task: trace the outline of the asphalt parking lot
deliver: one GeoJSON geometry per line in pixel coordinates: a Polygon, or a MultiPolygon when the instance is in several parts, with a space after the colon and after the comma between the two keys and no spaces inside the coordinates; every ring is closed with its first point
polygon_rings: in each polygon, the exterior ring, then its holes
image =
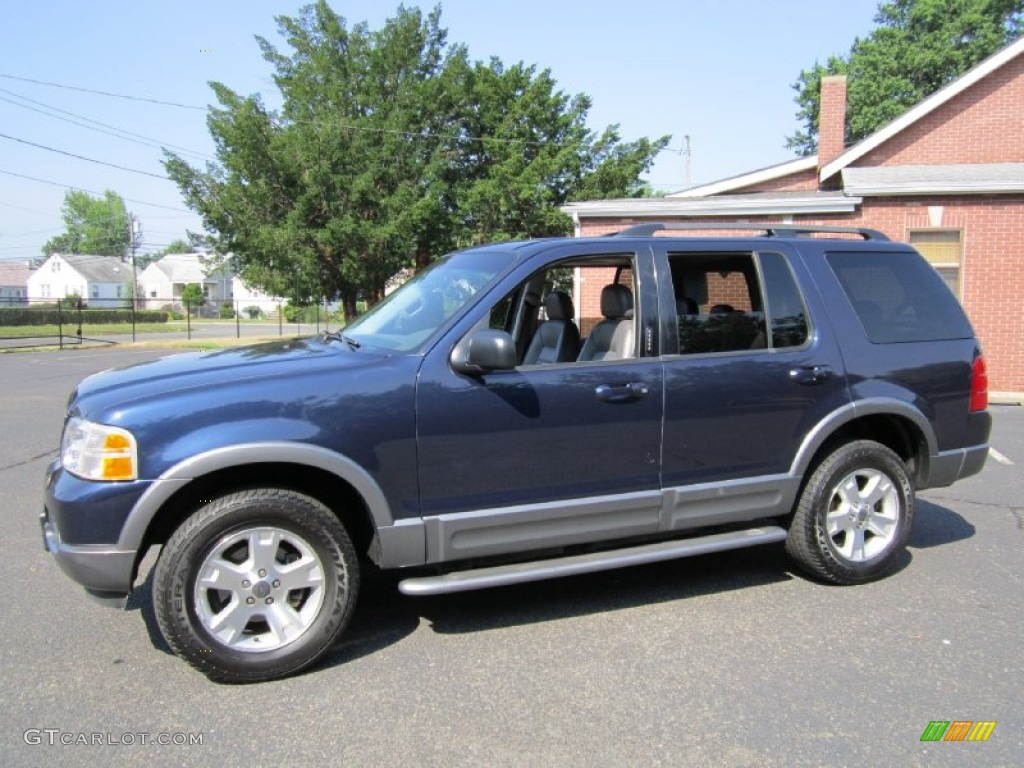
{"type": "Polygon", "coordinates": [[[979,476],[947,489],[922,492],[908,558],[889,579],[856,588],[824,587],[793,572],[780,545],[511,588],[435,598],[402,597],[388,574],[368,580],[350,633],[318,667],[296,678],[254,686],[216,686],[170,655],[157,630],[146,583],[137,588],[124,613],[94,605],[43,552],[37,520],[44,468],[57,449],[64,405],[75,382],[92,372],[168,354],[154,349],[110,348],[0,355],[0,485],[6,503],[0,516],[0,595],[2,674],[0,691],[0,765],[479,765],[896,766],[1020,765],[1024,760],[1024,574],[1021,569],[1024,540],[1024,408],[996,405],[993,444],[998,453],[979,476]],[[927,742],[920,736],[932,720],[997,721],[988,742],[927,742]]]}

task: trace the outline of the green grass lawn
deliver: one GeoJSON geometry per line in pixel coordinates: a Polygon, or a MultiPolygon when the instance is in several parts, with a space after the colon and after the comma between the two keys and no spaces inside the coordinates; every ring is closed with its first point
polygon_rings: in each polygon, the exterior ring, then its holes
{"type": "MultiPolygon", "coordinates": [[[[16,326],[0,326],[0,337],[14,337],[21,338],[28,337],[57,336],[60,332],[60,328],[55,325],[16,326]]],[[[129,324],[83,324],[81,334],[85,337],[119,334],[131,334],[133,327],[129,324]]],[[[185,324],[145,323],[139,323],[135,325],[136,333],[155,333],[178,332],[183,330],[185,324]]],[[[64,324],[63,329],[64,336],[76,336],[78,325],[64,324]]]]}

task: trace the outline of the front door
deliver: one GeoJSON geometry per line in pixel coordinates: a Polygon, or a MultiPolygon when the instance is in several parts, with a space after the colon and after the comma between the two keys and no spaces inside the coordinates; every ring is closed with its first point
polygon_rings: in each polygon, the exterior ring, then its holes
{"type": "MultiPolygon", "coordinates": [[[[658,357],[641,355],[644,319],[655,311],[655,301],[643,298],[640,284],[653,278],[649,258],[642,264],[634,253],[557,261],[528,275],[479,317],[514,333],[540,333],[541,317],[523,323],[522,312],[537,312],[553,290],[569,295],[575,310],[570,320],[582,326],[583,337],[609,338],[607,322],[617,323],[630,332],[630,348],[597,355],[580,350],[587,359],[558,360],[474,376],[456,373],[449,362],[455,338],[434,348],[424,361],[417,390],[419,473],[421,510],[427,526],[427,562],[553,548],[589,541],[619,538],[658,531],[661,505],[660,466],[663,389],[662,365],[658,357]],[[639,300],[633,310],[618,318],[599,317],[600,284],[617,281],[639,300]]],[[[530,345],[516,338],[521,360],[530,345]]]]}

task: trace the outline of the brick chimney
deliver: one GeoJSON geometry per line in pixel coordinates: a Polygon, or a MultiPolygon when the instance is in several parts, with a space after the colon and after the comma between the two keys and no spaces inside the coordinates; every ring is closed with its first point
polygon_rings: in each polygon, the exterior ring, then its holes
{"type": "Polygon", "coordinates": [[[821,83],[818,148],[818,165],[819,171],[843,153],[844,149],[847,84],[846,75],[833,75],[823,77],[821,83]]]}

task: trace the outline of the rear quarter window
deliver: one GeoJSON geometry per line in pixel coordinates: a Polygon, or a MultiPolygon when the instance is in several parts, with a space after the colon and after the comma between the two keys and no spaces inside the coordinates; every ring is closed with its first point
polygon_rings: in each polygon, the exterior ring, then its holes
{"type": "Polygon", "coordinates": [[[864,251],[828,252],[826,259],[860,320],[868,339],[879,344],[973,338],[973,331],[961,306],[941,277],[921,256],[911,251],[876,252],[864,251]]]}

